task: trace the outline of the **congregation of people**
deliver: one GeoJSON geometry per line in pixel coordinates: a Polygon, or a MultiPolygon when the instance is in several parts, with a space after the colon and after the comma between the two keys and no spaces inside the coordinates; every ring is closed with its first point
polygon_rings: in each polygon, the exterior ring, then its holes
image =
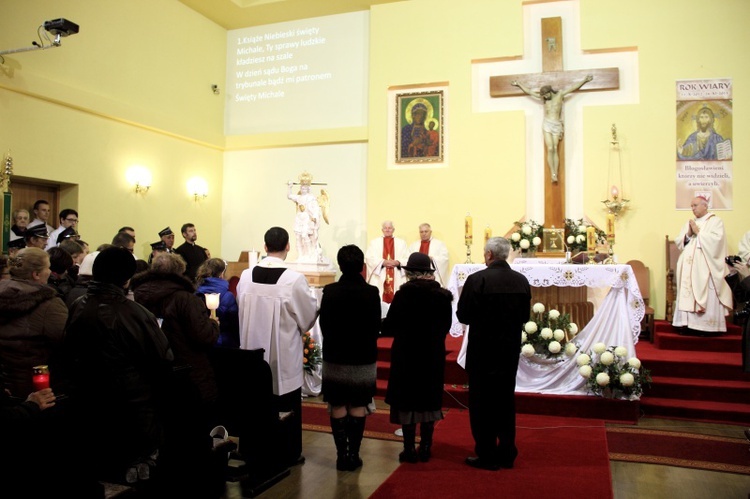
{"type": "MultiPolygon", "coordinates": [[[[396,236],[393,221],[382,222],[382,236],[372,239],[365,251],[350,243],[337,251],[340,279],[324,287],[319,303],[303,275],[285,263],[291,250],[289,232],[272,226],[264,235],[265,257],[242,274],[232,290],[226,277],[227,263],[199,245],[196,226],[186,222],[179,231],[185,242],[175,248],[175,233],[168,227],[160,231],[147,260],[134,255],[136,236],[133,227],[123,227],[92,253],[78,232],[78,211],[62,209],[57,229],[48,225],[49,203],[38,200],[32,211],[16,209],[0,289],[1,465],[11,472],[8,479],[35,488],[37,496],[57,497],[72,491],[76,497],[105,497],[101,482],[126,483],[153,497],[221,497],[228,452],[215,450],[227,437],[217,408],[219,391],[210,353],[216,348],[261,350],[271,372],[274,411],[285,421],[279,463],[287,467],[303,463],[302,436],[303,335],[319,321],[322,338],[322,398],[328,405],[338,471],[354,471],[364,466],[360,453],[367,417],[375,410],[377,342],[380,336],[393,337],[391,367],[385,402],[390,406],[390,421],[401,426],[404,446],[397,459],[405,463],[428,462],[432,456],[434,424],[441,419],[446,336],[451,326],[453,294],[446,290],[449,252],[427,223],[419,225],[419,239],[410,245],[396,236]],[[84,468],[66,458],[67,451],[84,443],[89,457],[84,468]],[[50,387],[35,386],[32,376],[34,366],[50,366],[50,387]],[[53,482],[32,480],[39,468],[53,469],[53,482]],[[217,314],[211,314],[204,297],[219,294],[217,314]]],[[[531,294],[527,278],[509,267],[510,242],[495,236],[487,240],[482,252],[487,268],[468,276],[457,305],[457,318],[472,329],[467,351],[470,423],[476,454],[465,459],[468,466],[493,471],[513,467],[516,458],[514,393],[522,324],[528,320],[531,294]]],[[[686,331],[712,334],[726,330],[725,316],[734,308],[733,301],[750,299],[750,231],[740,244],[740,261],[727,261],[726,237],[720,218],[708,213],[708,200],[697,196],[692,203],[693,215],[675,241],[682,253],[676,269],[678,289],[674,323],[686,331]]],[[[745,371],[750,363],[746,326],[743,354],[745,371]]]]}

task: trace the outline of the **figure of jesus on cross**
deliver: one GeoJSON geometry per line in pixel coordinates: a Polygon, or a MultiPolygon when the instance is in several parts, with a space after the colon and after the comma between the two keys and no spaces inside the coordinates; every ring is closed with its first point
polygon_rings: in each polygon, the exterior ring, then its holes
{"type": "Polygon", "coordinates": [[[574,84],[567,88],[556,91],[549,85],[544,85],[537,91],[529,89],[517,80],[512,80],[510,84],[521,89],[525,93],[535,98],[542,100],[544,107],[543,133],[547,155],[547,160],[551,175],[552,182],[558,182],[558,170],[559,166],[558,145],[563,136],[564,128],[562,117],[562,110],[565,96],[579,89],[585,84],[593,80],[593,76],[589,74],[581,81],[574,84]]]}

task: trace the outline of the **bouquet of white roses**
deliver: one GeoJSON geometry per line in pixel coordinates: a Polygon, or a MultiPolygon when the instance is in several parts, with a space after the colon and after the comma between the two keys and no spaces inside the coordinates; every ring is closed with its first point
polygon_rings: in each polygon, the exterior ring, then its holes
{"type": "Polygon", "coordinates": [[[527,358],[537,355],[547,358],[559,358],[564,354],[569,357],[575,354],[578,347],[572,340],[578,332],[578,328],[576,324],[570,321],[569,313],[561,314],[558,310],[552,309],[545,311],[545,306],[541,303],[535,303],[532,308],[531,318],[524,326],[522,333],[522,341],[521,354],[527,358]]]}
{"type": "Polygon", "coordinates": [[[511,244],[514,250],[520,249],[525,251],[530,250],[534,251],[538,247],[542,245],[543,226],[532,220],[525,222],[517,221],[513,223],[519,228],[511,235],[510,240],[511,244]]]}
{"type": "MultiPolygon", "coordinates": [[[[565,225],[566,239],[568,250],[574,253],[587,250],[587,229],[589,225],[586,224],[583,219],[579,219],[575,220],[567,218],[564,221],[565,225]]],[[[596,229],[597,244],[603,244],[607,241],[605,232],[597,228],[596,229]]]]}
{"type": "Polygon", "coordinates": [[[651,382],[650,372],[641,366],[641,362],[637,357],[628,358],[627,348],[620,346],[607,346],[603,343],[596,343],[588,354],[584,353],[578,356],[577,361],[579,368],[579,374],[587,380],[588,390],[597,395],[608,398],[618,398],[632,400],[638,400],[643,392],[643,385],[651,382]]]}

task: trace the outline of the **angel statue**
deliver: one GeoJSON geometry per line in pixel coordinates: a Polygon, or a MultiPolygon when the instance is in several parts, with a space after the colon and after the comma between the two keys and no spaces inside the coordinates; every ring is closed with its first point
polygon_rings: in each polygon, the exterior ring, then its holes
{"type": "Polygon", "coordinates": [[[297,194],[292,193],[293,181],[288,181],[288,198],[296,203],[297,211],[293,228],[296,239],[298,255],[298,261],[304,263],[318,263],[322,261],[322,251],[319,250],[318,235],[322,219],[328,224],[329,197],[325,190],[321,190],[321,195],[316,198],[310,191],[313,176],[307,172],[303,172],[299,177],[300,188],[297,194]]]}

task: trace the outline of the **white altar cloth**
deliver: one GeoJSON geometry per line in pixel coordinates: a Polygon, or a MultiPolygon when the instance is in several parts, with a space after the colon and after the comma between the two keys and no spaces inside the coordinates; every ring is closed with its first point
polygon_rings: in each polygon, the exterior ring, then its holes
{"type": "MultiPolygon", "coordinates": [[[[609,291],[589,322],[579,333],[573,341],[579,345],[579,351],[571,358],[563,356],[564,361],[556,362],[536,357],[529,358],[521,357],[517,374],[516,391],[523,392],[575,395],[587,394],[585,379],[579,375],[575,357],[580,353],[588,353],[596,343],[602,342],[609,346],[621,346],[627,349],[629,358],[636,356],[635,348],[640,332],[640,323],[644,314],[644,304],[637,282],[630,266],[625,264],[611,265],[531,264],[513,262],[510,267],[526,276],[532,287],[567,286],[608,287],[609,291]]],[[[455,314],[457,303],[466,278],[473,273],[486,268],[485,264],[459,264],[454,266],[447,288],[454,294],[452,336],[465,335],[458,362],[463,368],[469,329],[457,321],[455,314]]]]}

